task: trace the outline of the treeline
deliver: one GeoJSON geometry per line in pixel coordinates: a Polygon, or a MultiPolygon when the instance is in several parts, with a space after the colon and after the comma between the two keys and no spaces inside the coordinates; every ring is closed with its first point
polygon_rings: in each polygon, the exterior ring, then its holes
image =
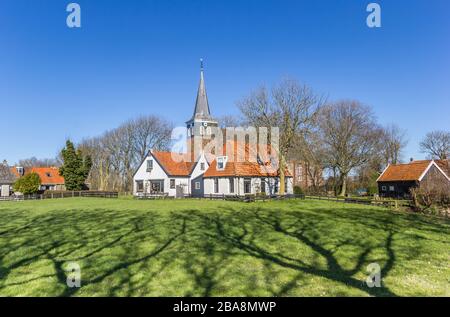
{"type": "Polygon", "coordinates": [[[84,155],[90,156],[92,163],[92,167],[87,182],[92,190],[108,190],[124,192],[128,192],[132,191],[132,178],[135,171],[150,149],[161,150],[168,150],[170,143],[170,139],[173,126],[170,122],[155,116],[143,116],[136,119],[127,121],[119,127],[106,132],[98,137],[84,139],[79,143],[78,147],[84,155]]]}
{"type": "MultiPolygon", "coordinates": [[[[333,191],[337,195],[346,195],[349,190],[349,183],[376,193],[376,179],[388,164],[396,164],[404,161],[403,152],[408,142],[405,130],[394,124],[383,126],[377,121],[372,107],[355,100],[328,101],[324,96],[315,93],[310,87],[288,78],[270,89],[261,87],[237,103],[243,116],[241,120],[237,118],[226,118],[230,122],[240,121],[244,124],[254,126],[278,126],[280,131],[280,177],[283,178],[283,167],[289,159],[301,160],[307,163],[309,175],[312,179],[312,191],[333,191]],[[326,177],[326,183],[320,183],[322,172],[326,177]]],[[[450,131],[435,131],[427,135],[420,145],[421,151],[431,158],[440,159],[449,159],[450,147],[450,131]]]]}
{"type": "MultiPolygon", "coordinates": [[[[322,95],[315,93],[312,88],[293,79],[287,79],[272,88],[260,87],[236,103],[241,113],[238,117],[228,115],[218,119],[221,127],[243,126],[264,127],[279,127],[280,135],[279,145],[280,177],[280,193],[284,192],[284,167],[290,159],[306,162],[307,173],[312,182],[311,191],[334,191],[336,195],[346,195],[348,191],[358,188],[365,188],[372,194],[377,192],[376,179],[389,163],[396,164],[404,161],[403,152],[408,142],[406,131],[395,124],[381,125],[374,114],[373,108],[355,100],[330,101],[322,95]]],[[[164,119],[154,116],[143,116],[126,122],[117,128],[108,131],[97,137],[84,139],[78,145],[78,150],[92,159],[92,167],[87,181],[91,189],[130,192],[132,188],[132,178],[133,174],[150,149],[161,150],[169,150],[173,125],[164,119]]],[[[450,155],[450,131],[435,131],[427,134],[420,144],[420,150],[430,158],[439,159],[448,159],[450,155]]],[[[24,166],[49,165],[60,165],[61,156],[54,160],[38,160],[33,158],[19,162],[24,166]]]]}

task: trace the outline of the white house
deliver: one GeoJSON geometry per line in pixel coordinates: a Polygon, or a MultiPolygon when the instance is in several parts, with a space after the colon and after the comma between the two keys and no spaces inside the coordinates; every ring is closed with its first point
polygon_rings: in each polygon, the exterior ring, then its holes
{"type": "MultiPolygon", "coordinates": [[[[200,80],[193,117],[186,122],[188,141],[188,153],[182,153],[150,151],[135,173],[133,179],[133,191],[135,195],[162,193],[172,197],[188,196],[201,197],[208,195],[243,195],[260,193],[273,194],[279,193],[279,178],[278,169],[272,168],[270,159],[262,160],[259,155],[257,160],[237,160],[237,154],[227,155],[223,153],[211,154],[210,151],[205,151],[206,143],[210,141],[218,127],[218,122],[212,118],[207,97],[202,65],[200,76],[200,80]]],[[[288,194],[293,194],[293,178],[286,168],[285,189],[288,194]]],[[[224,144],[224,149],[231,144],[237,150],[239,143],[233,141],[224,144]]],[[[244,145],[244,150],[247,156],[249,152],[248,146],[244,145]]]]}

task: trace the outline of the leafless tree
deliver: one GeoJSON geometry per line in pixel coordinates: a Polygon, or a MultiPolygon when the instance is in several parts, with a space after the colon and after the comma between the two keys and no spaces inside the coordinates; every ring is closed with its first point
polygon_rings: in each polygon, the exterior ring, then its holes
{"type": "Polygon", "coordinates": [[[218,118],[217,119],[217,120],[219,123],[220,128],[224,129],[228,127],[245,127],[245,124],[241,118],[237,116],[231,115],[225,115],[218,118]]]}
{"type": "Polygon", "coordinates": [[[444,160],[450,158],[450,132],[446,131],[434,131],[429,133],[428,133],[420,144],[420,148],[422,153],[428,154],[430,158],[435,159],[439,159],[444,160]]]}
{"type": "Polygon", "coordinates": [[[338,173],[341,187],[340,195],[345,195],[347,190],[347,179],[349,174],[352,170],[365,164],[370,160],[376,149],[380,130],[377,126],[372,110],[368,107],[356,101],[343,101],[325,106],[321,109],[319,122],[321,139],[326,148],[325,155],[326,164],[332,170],[338,173]]]}
{"type": "Polygon", "coordinates": [[[145,116],[137,119],[132,122],[134,133],[134,149],[137,155],[140,162],[147,154],[150,149],[159,150],[168,150],[173,126],[166,121],[155,116],[145,116]]]}
{"type": "Polygon", "coordinates": [[[317,192],[321,183],[323,175],[323,172],[326,167],[325,153],[326,149],[316,129],[312,129],[310,132],[302,136],[297,137],[294,143],[294,148],[291,149],[289,157],[294,160],[300,160],[304,162],[306,167],[306,171],[308,178],[311,182],[311,188],[313,192],[317,192]]]}
{"type": "Polygon", "coordinates": [[[408,142],[406,138],[406,132],[394,124],[391,124],[383,127],[381,137],[380,144],[383,163],[386,167],[389,164],[396,164],[401,163],[402,159],[402,153],[408,142]]]}
{"type": "Polygon", "coordinates": [[[319,109],[323,102],[323,98],[314,93],[311,88],[296,81],[291,79],[286,79],[269,91],[263,87],[255,91],[249,96],[238,102],[238,106],[249,125],[256,127],[278,127],[280,132],[279,148],[280,194],[285,194],[285,179],[286,157],[295,144],[294,140],[299,136],[306,134],[311,128],[319,109]]]}
{"type": "Polygon", "coordinates": [[[25,159],[21,159],[16,165],[24,167],[51,167],[56,166],[56,167],[60,165],[57,159],[47,158],[43,159],[39,159],[35,157],[30,157],[32,158],[25,159]]]}
{"type": "Polygon", "coordinates": [[[128,121],[117,128],[111,130],[98,137],[83,140],[80,144],[79,147],[83,152],[91,156],[93,164],[90,175],[88,180],[92,188],[104,190],[117,190],[127,192],[131,190],[133,173],[150,149],[164,150],[169,147],[172,128],[172,124],[160,118],[153,116],[147,116],[128,121]]]}

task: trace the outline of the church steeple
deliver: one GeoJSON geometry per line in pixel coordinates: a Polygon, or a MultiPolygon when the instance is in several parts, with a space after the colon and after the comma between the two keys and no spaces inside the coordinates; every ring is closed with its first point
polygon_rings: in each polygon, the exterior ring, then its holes
{"type": "Polygon", "coordinates": [[[188,140],[188,149],[194,155],[194,159],[197,158],[200,152],[215,133],[215,129],[218,127],[218,123],[211,115],[206,90],[204,76],[203,60],[201,58],[200,71],[200,82],[198,88],[194,112],[192,118],[186,122],[188,140]]]}
{"type": "Polygon", "coordinates": [[[192,120],[196,119],[207,120],[212,120],[211,116],[210,111],[207,95],[204,77],[203,58],[199,61],[201,62],[200,69],[200,80],[197,95],[194,112],[193,115],[192,120]]]}

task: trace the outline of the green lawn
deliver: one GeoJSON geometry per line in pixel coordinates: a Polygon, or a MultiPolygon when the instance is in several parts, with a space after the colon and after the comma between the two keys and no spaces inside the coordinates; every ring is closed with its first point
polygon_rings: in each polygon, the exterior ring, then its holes
{"type": "Polygon", "coordinates": [[[69,199],[17,202],[0,202],[0,296],[309,296],[394,296],[401,295],[450,296],[450,221],[411,214],[399,214],[380,208],[322,201],[295,201],[245,203],[201,200],[147,201],[75,198],[69,199]],[[382,269],[382,288],[368,288],[364,282],[367,276],[366,266],[373,262],[379,263],[382,269]],[[81,265],[81,288],[67,288],[65,266],[73,260],[81,265]]]}

